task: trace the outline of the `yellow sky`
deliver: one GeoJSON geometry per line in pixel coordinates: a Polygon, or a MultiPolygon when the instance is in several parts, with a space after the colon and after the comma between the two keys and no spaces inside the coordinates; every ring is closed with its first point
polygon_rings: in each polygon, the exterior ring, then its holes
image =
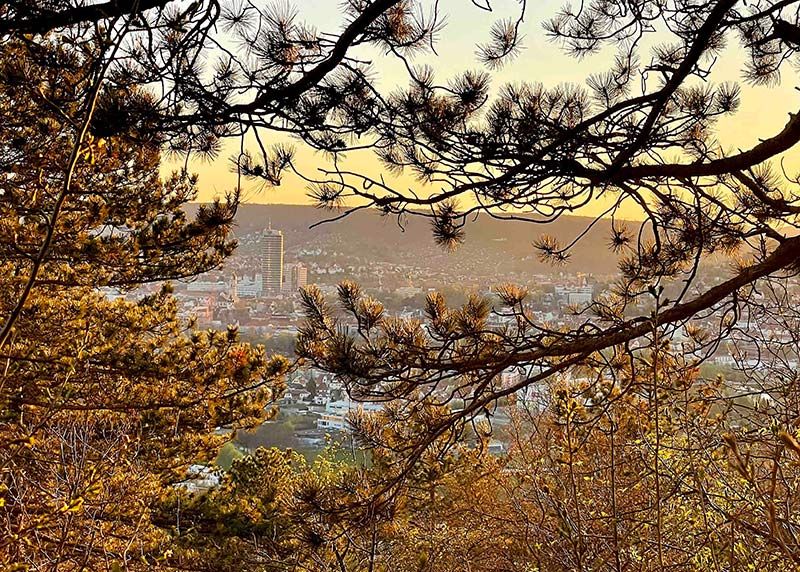
{"type": "MultiPolygon", "coordinates": [[[[522,29],[524,36],[523,49],[518,57],[492,76],[494,88],[508,82],[539,82],[548,88],[564,83],[583,83],[589,74],[609,68],[609,52],[598,53],[582,60],[573,58],[548,41],[542,31],[542,23],[562,6],[563,0],[541,0],[527,3],[531,6],[522,29]]],[[[742,85],[741,108],[735,115],[720,121],[717,138],[729,152],[750,147],[762,139],[776,134],[787,121],[789,111],[800,111],[800,93],[796,89],[795,70],[787,66],[781,85],[774,87],[757,87],[742,85]]],[[[437,80],[443,82],[459,72],[480,67],[475,58],[475,42],[487,37],[487,31],[495,19],[516,14],[518,0],[492,0],[493,14],[474,7],[469,0],[441,0],[440,5],[447,22],[437,47],[439,58],[428,54],[416,62],[432,65],[437,73],[437,80]]],[[[192,161],[191,169],[200,175],[201,200],[205,201],[222,194],[236,184],[235,174],[231,172],[229,158],[238,152],[238,142],[230,142],[218,159],[212,162],[192,161]]],[[[257,203],[309,203],[303,181],[289,174],[279,188],[263,189],[251,184],[246,186],[246,201],[257,203]]],[[[339,0],[305,0],[296,3],[301,17],[322,31],[338,31],[342,25],[339,0]]],[[[711,79],[714,83],[737,80],[744,60],[740,50],[735,46],[728,49],[718,63],[711,79]]],[[[388,59],[378,57],[372,60],[380,87],[387,91],[398,84],[405,85],[407,80],[400,65],[388,59]]],[[[297,142],[297,164],[303,171],[312,173],[327,160],[297,142]]],[[[350,165],[371,175],[386,175],[378,163],[365,153],[350,158],[350,165]]],[[[799,152],[793,150],[787,153],[786,162],[790,169],[800,169],[799,152]]],[[[395,180],[400,188],[414,187],[419,190],[419,184],[409,175],[395,180]]],[[[599,214],[607,207],[600,201],[584,209],[586,215],[599,214]]],[[[277,142],[275,135],[263,134],[266,142],[277,142]]],[[[642,60],[649,55],[643,52],[642,60]]]]}

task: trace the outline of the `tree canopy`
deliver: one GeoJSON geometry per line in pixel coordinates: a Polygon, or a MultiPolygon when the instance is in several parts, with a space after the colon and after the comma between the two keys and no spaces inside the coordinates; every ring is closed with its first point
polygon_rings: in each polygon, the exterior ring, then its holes
{"type": "MultiPolygon", "coordinates": [[[[790,285],[798,271],[798,178],[782,161],[800,141],[798,109],[789,108],[784,126],[737,150],[719,138],[720,123],[737,118],[743,85],[771,89],[794,78],[800,41],[800,0],[600,0],[554,11],[534,30],[577,59],[605,53],[605,67],[570,85],[526,80],[498,86],[499,70],[520,54],[533,6],[522,0],[477,43],[474,65],[443,78],[433,65],[459,22],[449,21],[439,0],[347,0],[339,5],[343,26],[319,30],[303,22],[308,6],[243,0],[14,0],[0,5],[0,355],[6,361],[0,383],[0,554],[2,565],[56,570],[164,568],[371,570],[396,564],[412,570],[481,569],[789,569],[800,562],[797,505],[797,317],[790,285]],[[223,485],[206,496],[186,497],[177,486],[189,463],[213,458],[220,443],[214,428],[253,427],[268,417],[290,362],[238,341],[236,330],[202,333],[180,319],[168,288],[134,302],[112,301],[98,289],[128,290],[164,280],[188,278],[220,265],[236,246],[229,238],[242,186],[189,217],[183,207],[197,196],[198,180],[185,169],[163,173],[165,159],[216,158],[231,145],[239,148],[230,162],[238,178],[278,187],[288,175],[307,184],[310,197],[336,220],[367,207],[397,218],[428,217],[434,241],[450,249],[469,239],[470,217],[523,218],[544,231],[530,247],[555,265],[568,260],[571,246],[546,236],[547,223],[596,205],[613,224],[608,246],[620,254],[619,280],[608,294],[575,311],[573,325],[557,329],[532,317],[523,287],[496,285],[497,303],[475,296],[457,308],[432,293],[424,321],[396,318],[350,281],[340,284],[337,309],[312,286],[302,293],[307,319],[296,345],[300,361],[335,374],[354,398],[388,403],[383,413],[352,418],[359,443],[372,452],[368,468],[308,467],[292,454],[264,450],[235,462],[223,485]],[[744,396],[721,380],[702,380],[695,369],[725,340],[740,337],[759,348],[759,366],[747,372],[744,396]],[[505,462],[486,456],[496,404],[532,394],[547,397],[520,427],[505,462]],[[721,255],[732,270],[717,284],[703,280],[703,263],[721,255]],[[755,320],[782,325],[786,340],[741,325],[755,320]],[[738,81],[717,82],[719,69],[738,67],[738,81]],[[318,160],[310,171],[296,157],[310,149],[318,160]],[[360,168],[353,157],[369,156],[379,170],[360,168]],[[404,79],[388,82],[381,74],[393,65],[404,79]],[[519,375],[510,385],[500,379],[510,369],[519,375]],[[504,327],[490,324],[492,314],[504,317],[504,327]]],[[[493,0],[452,1],[453,6],[491,16],[493,0]]]]}
{"type": "MultiPolygon", "coordinates": [[[[186,464],[213,456],[222,439],[213,433],[219,427],[252,426],[267,417],[289,362],[237,341],[237,332],[199,332],[178,316],[176,303],[165,286],[135,302],[109,299],[110,288],[128,290],[147,283],[190,276],[217,266],[234,247],[228,235],[238,198],[206,206],[191,220],[182,209],[196,194],[196,179],[182,171],[160,177],[160,145],[143,129],[100,135],[93,127],[96,111],[121,94],[103,81],[119,41],[99,31],[96,39],[74,44],[47,39],[39,43],[9,39],[2,42],[0,93],[0,170],[1,314],[0,353],[4,363],[0,393],[0,505],[0,564],[35,569],[86,569],[106,565],[127,566],[130,550],[145,567],[160,557],[171,525],[154,518],[156,508],[175,483],[184,480],[186,464]]],[[[150,97],[136,88],[125,95],[136,102],[150,97]]]]}

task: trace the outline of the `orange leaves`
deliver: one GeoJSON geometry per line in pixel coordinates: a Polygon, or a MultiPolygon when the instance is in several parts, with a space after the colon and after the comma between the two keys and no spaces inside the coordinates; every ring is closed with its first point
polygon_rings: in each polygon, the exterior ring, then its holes
{"type": "Polygon", "coordinates": [[[791,451],[800,458],[800,443],[795,435],[783,429],[778,431],[778,436],[779,440],[783,443],[785,447],[791,451]]]}
{"type": "Polygon", "coordinates": [[[232,361],[235,367],[240,368],[244,367],[250,363],[250,353],[246,346],[238,346],[231,348],[228,352],[228,356],[232,361]]]}

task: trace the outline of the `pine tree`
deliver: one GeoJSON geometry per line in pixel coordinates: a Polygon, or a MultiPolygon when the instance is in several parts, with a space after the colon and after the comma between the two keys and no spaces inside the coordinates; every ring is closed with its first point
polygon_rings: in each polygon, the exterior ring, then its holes
{"type": "Polygon", "coordinates": [[[251,426],[267,418],[289,362],[239,342],[236,331],[202,333],[181,317],[167,287],[134,301],[112,300],[105,295],[110,287],[126,291],[151,282],[188,277],[219,265],[235,246],[228,235],[239,197],[205,206],[191,219],[183,207],[196,197],[196,179],[182,171],[161,179],[159,142],[143,124],[106,134],[111,109],[150,105],[145,91],[115,89],[101,75],[109,49],[102,36],[93,43],[0,43],[0,297],[2,373],[0,379],[0,564],[35,569],[149,569],[170,551],[171,530],[181,522],[155,519],[161,504],[172,495],[190,463],[210,463],[223,441],[214,428],[251,426]]]}

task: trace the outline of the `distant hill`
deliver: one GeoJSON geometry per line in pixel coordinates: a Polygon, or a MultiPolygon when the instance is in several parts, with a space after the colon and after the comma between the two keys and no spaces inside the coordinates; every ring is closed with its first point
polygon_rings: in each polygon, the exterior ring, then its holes
{"type": "Polygon", "coordinates": [[[310,229],[310,225],[337,214],[302,205],[275,205],[245,204],[240,207],[237,217],[235,234],[241,236],[264,229],[271,223],[273,228],[284,231],[286,253],[315,246],[332,247],[357,253],[365,259],[389,261],[425,257],[432,263],[447,258],[448,263],[467,263],[487,266],[522,265],[527,272],[546,273],[557,271],[607,274],[616,272],[617,256],[609,250],[610,220],[599,220],[572,251],[572,256],[567,264],[556,268],[538,261],[532,243],[544,233],[553,236],[565,245],[581,233],[592,220],[587,217],[565,216],[553,223],[543,224],[532,222],[500,220],[484,215],[468,222],[466,229],[466,241],[455,253],[447,253],[433,242],[429,219],[412,216],[404,217],[402,229],[396,217],[385,217],[373,210],[358,211],[337,222],[327,223],[310,229]]]}

